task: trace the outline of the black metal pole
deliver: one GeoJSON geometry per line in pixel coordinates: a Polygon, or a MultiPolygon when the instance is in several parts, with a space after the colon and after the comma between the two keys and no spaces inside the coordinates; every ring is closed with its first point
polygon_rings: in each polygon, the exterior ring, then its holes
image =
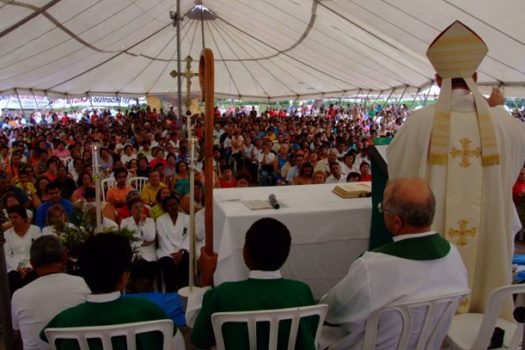
{"type": "Polygon", "coordinates": [[[181,49],[180,26],[180,0],[177,0],[177,9],[175,21],[176,21],[177,41],[177,72],[179,73],[177,76],[177,85],[178,89],[177,93],[178,99],[177,105],[178,111],[178,124],[181,129],[183,124],[182,101],[182,77],[180,73],[182,72],[181,63],[181,49]]]}

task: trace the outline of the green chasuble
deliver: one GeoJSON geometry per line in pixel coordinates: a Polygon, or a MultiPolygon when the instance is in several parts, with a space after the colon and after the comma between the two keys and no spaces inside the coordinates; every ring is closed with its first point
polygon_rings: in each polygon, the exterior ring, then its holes
{"type": "Polygon", "coordinates": [[[437,233],[435,234],[400,240],[396,242],[386,244],[371,251],[373,252],[380,253],[407,259],[423,261],[424,260],[434,260],[442,258],[448,254],[451,248],[450,244],[447,240],[443,238],[437,233]]]}
{"type": "MultiPolygon", "coordinates": [[[[143,298],[121,298],[107,302],[87,302],[68,309],[55,316],[45,328],[80,327],[108,325],[168,319],[164,311],[155,304],[143,298]]],[[[162,349],[162,335],[160,331],[137,335],[137,350],[150,350],[162,349]]],[[[76,350],[79,348],[74,340],[57,341],[57,348],[60,350],[76,350]]],[[[127,350],[125,337],[116,337],[113,341],[113,348],[116,350],[127,350]]],[[[88,341],[91,350],[95,350],[102,349],[102,343],[98,340],[92,339],[88,341]]],[[[39,337],[44,341],[48,341],[43,330],[42,330],[39,337]]]]}
{"type": "MultiPolygon", "coordinates": [[[[206,292],[204,296],[202,308],[194,325],[191,337],[192,343],[200,348],[207,348],[215,344],[215,340],[211,320],[211,314],[218,312],[227,312],[278,309],[314,305],[315,303],[311,291],[307,285],[298,281],[283,279],[249,279],[244,281],[232,282],[226,282],[206,292]]],[[[223,332],[226,348],[230,350],[242,350],[249,349],[248,334],[246,325],[236,324],[228,324],[223,327],[223,332]]],[[[314,337],[319,318],[315,316],[301,320],[297,336],[296,349],[307,350],[314,349],[314,337]]],[[[257,350],[268,349],[269,328],[267,324],[257,325],[257,350]]],[[[278,349],[286,349],[287,345],[290,322],[282,322],[279,328],[278,349]]]]}
{"type": "MultiPolygon", "coordinates": [[[[370,233],[369,249],[372,250],[387,243],[392,242],[392,236],[385,227],[383,215],[377,209],[378,205],[383,199],[383,193],[389,180],[386,162],[381,156],[379,152],[373,146],[371,153],[372,190],[372,213],[370,233]]],[[[374,145],[388,145],[393,138],[376,138],[374,140],[374,145]]]]}

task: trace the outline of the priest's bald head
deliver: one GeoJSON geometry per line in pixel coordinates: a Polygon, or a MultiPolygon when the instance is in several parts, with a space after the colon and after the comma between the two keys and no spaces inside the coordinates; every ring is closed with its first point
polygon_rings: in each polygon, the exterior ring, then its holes
{"type": "Polygon", "coordinates": [[[387,185],[381,205],[381,210],[384,215],[385,226],[394,236],[406,234],[413,234],[422,233],[430,231],[435,212],[436,201],[433,193],[429,186],[423,179],[414,177],[408,178],[400,178],[392,179],[387,185]]]}

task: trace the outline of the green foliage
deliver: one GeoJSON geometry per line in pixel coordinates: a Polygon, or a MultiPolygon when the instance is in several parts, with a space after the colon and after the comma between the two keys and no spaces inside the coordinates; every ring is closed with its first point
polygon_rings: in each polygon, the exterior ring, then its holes
{"type": "Polygon", "coordinates": [[[105,229],[101,232],[96,232],[96,217],[94,212],[89,210],[85,212],[78,208],[75,208],[73,214],[74,220],[76,225],[68,225],[62,222],[55,223],[55,230],[62,233],[58,235],[64,248],[68,251],[68,262],[66,268],[67,272],[74,274],[78,273],[77,261],[83,245],[89,238],[97,234],[116,233],[126,238],[133,247],[132,243],[138,240],[134,236],[134,231],[127,228],[123,228],[119,230],[112,228],[105,229]]]}

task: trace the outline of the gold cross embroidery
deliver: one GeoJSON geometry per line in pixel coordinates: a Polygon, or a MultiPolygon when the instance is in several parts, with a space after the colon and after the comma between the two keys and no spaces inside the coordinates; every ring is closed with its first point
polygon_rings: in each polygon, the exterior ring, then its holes
{"type": "Polygon", "coordinates": [[[455,244],[459,246],[465,246],[469,241],[468,236],[473,237],[477,236],[477,229],[473,227],[474,228],[467,229],[468,221],[463,219],[458,221],[459,229],[450,228],[446,234],[446,238],[451,241],[455,244]]]}
{"type": "Polygon", "coordinates": [[[453,147],[450,152],[452,158],[461,157],[462,159],[459,165],[463,167],[467,168],[470,164],[470,157],[475,157],[479,158],[481,154],[481,151],[479,147],[473,150],[470,149],[471,140],[464,138],[460,140],[462,146],[462,150],[453,147]]]}

